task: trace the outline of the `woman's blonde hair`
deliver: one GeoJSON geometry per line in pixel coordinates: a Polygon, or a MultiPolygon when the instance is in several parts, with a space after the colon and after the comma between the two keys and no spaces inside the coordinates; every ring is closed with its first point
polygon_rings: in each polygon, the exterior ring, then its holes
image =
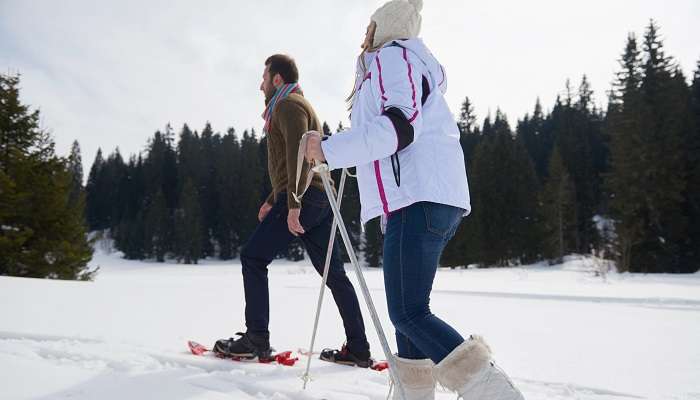
{"type": "Polygon", "coordinates": [[[371,36],[367,37],[369,42],[368,44],[367,39],[363,45],[363,49],[358,58],[356,65],[356,78],[351,92],[345,100],[348,107],[348,111],[352,110],[353,101],[361,82],[363,81],[367,72],[367,66],[365,62],[365,53],[375,51],[382,47],[385,43],[374,43],[374,34],[376,31],[376,22],[372,20],[367,30],[372,29],[371,36]]]}

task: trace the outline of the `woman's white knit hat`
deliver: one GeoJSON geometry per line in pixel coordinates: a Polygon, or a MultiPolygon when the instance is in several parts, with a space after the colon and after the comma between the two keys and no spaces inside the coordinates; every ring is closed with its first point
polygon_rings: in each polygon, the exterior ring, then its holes
{"type": "Polygon", "coordinates": [[[373,46],[377,46],[396,39],[414,38],[418,36],[420,32],[422,18],[420,14],[423,4],[423,0],[390,0],[374,12],[370,19],[376,23],[376,28],[374,36],[373,46]]]}

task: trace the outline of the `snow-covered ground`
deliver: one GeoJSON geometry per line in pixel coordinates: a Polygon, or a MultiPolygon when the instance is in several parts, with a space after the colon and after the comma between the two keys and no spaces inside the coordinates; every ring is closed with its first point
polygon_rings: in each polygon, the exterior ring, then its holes
{"type": "MultiPolygon", "coordinates": [[[[239,263],[208,261],[196,266],[133,262],[99,251],[90,265],[102,267],[94,282],[72,282],[0,277],[0,399],[161,399],[165,400],[206,399],[325,399],[334,400],[385,399],[388,388],[387,373],[340,366],[313,360],[312,381],[307,391],[301,389],[305,361],[292,367],[234,362],[190,356],[185,341],[192,339],[208,344],[243,329],[243,290],[239,263]]],[[[494,348],[496,361],[511,374],[527,399],[617,400],[634,398],[653,399],[700,399],[700,273],[688,276],[609,274],[605,280],[592,272],[596,267],[592,260],[570,258],[564,265],[488,270],[440,270],[436,279],[432,299],[432,310],[464,334],[481,333],[494,348]]],[[[270,268],[272,345],[281,351],[308,347],[320,279],[307,262],[293,263],[277,261],[270,268]]],[[[342,327],[332,300],[326,296],[316,348],[342,345],[342,327]]],[[[380,270],[365,270],[365,275],[386,331],[393,333],[387,315],[380,270]]],[[[384,358],[368,314],[364,312],[374,356],[384,358]]],[[[455,399],[454,395],[438,389],[437,399],[455,399]]]]}

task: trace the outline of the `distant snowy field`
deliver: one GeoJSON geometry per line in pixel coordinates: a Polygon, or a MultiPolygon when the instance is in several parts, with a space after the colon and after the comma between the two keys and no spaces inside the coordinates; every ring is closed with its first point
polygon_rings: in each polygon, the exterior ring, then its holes
{"type": "MultiPolygon", "coordinates": [[[[237,399],[323,399],[336,400],[385,399],[388,390],[387,373],[339,366],[314,360],[310,387],[302,392],[303,360],[293,367],[244,363],[194,357],[187,352],[186,341],[191,338],[208,345],[243,329],[243,289],[239,262],[209,261],[193,266],[125,261],[116,254],[97,251],[91,265],[102,267],[94,282],[72,282],[0,277],[0,399],[156,399],[160,400],[237,399]]],[[[622,400],[627,399],[700,399],[700,274],[680,276],[660,275],[609,274],[606,279],[595,275],[596,264],[592,259],[569,258],[564,265],[484,270],[440,270],[432,294],[432,310],[465,335],[480,332],[494,349],[497,362],[508,371],[528,399],[622,400]]],[[[272,346],[281,351],[308,347],[320,279],[308,262],[292,263],[277,260],[270,268],[272,346]]],[[[343,340],[342,326],[332,299],[326,295],[316,348],[339,346],[343,340]]],[[[381,270],[365,270],[365,275],[386,331],[393,333],[386,311],[381,270]]],[[[366,310],[365,319],[375,358],[385,358],[366,310]]],[[[438,399],[453,399],[457,396],[438,389],[438,399]]],[[[355,284],[354,271],[347,269],[355,284]]]]}

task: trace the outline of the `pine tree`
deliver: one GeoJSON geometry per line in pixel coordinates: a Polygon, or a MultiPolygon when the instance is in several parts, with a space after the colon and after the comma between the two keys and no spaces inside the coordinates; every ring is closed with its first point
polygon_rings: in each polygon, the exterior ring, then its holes
{"type": "Polygon", "coordinates": [[[682,253],[683,243],[687,242],[687,219],[683,214],[683,201],[686,185],[683,144],[684,132],[691,132],[691,122],[689,116],[690,93],[682,73],[674,66],[671,58],[665,55],[656,24],[652,21],[646,31],[643,44],[644,58],[641,62],[635,39],[631,36],[621,63],[622,69],[615,86],[614,101],[609,110],[609,121],[611,136],[612,169],[607,183],[612,196],[611,206],[616,222],[617,243],[619,260],[617,269],[641,272],[679,272],[683,270],[682,253]]]}
{"type": "Polygon", "coordinates": [[[551,125],[554,143],[559,149],[563,161],[576,189],[576,198],[577,234],[575,238],[575,251],[586,255],[598,245],[597,233],[593,218],[597,211],[597,200],[600,185],[598,177],[594,167],[593,142],[601,135],[602,119],[591,106],[592,91],[585,75],[579,88],[578,98],[575,100],[569,80],[566,85],[566,94],[563,101],[558,98],[551,115],[551,125]]]}
{"type": "Polygon", "coordinates": [[[700,61],[698,61],[691,88],[691,127],[688,131],[685,147],[686,151],[686,161],[687,180],[684,211],[685,209],[688,216],[688,240],[684,248],[684,255],[683,268],[684,272],[697,272],[700,268],[700,61]]]}
{"type": "MultiPolygon", "coordinates": [[[[24,262],[23,256],[24,250],[33,236],[34,232],[28,224],[16,222],[11,225],[11,220],[19,220],[21,215],[27,214],[26,201],[31,195],[25,188],[18,188],[16,181],[6,174],[3,168],[10,163],[9,153],[0,171],[0,275],[15,275],[28,274],[21,266],[24,262]]],[[[0,79],[4,79],[1,74],[0,79]]]]}
{"type": "Polygon", "coordinates": [[[238,242],[236,236],[234,227],[235,211],[233,203],[234,191],[236,190],[234,182],[234,175],[239,172],[234,169],[240,154],[234,128],[229,128],[227,132],[221,139],[220,143],[215,150],[214,163],[216,192],[218,196],[217,202],[221,205],[214,212],[216,223],[213,233],[213,239],[216,243],[218,248],[218,257],[223,260],[228,260],[237,255],[238,242]]]}
{"type": "Polygon", "coordinates": [[[12,163],[16,157],[30,157],[39,161],[46,161],[54,158],[54,144],[48,132],[39,128],[39,110],[30,112],[29,106],[22,104],[19,99],[19,76],[0,75],[0,82],[2,114],[0,114],[0,125],[2,132],[0,139],[0,167],[7,172],[12,172],[12,163]]]}
{"type": "Polygon", "coordinates": [[[361,248],[366,266],[373,268],[381,268],[383,264],[383,236],[380,227],[380,218],[375,218],[367,223],[365,229],[363,242],[361,248]]]}
{"type": "Polygon", "coordinates": [[[162,164],[161,186],[168,210],[174,210],[178,201],[178,193],[177,160],[177,156],[174,131],[168,122],[163,133],[162,164]]]}
{"type": "Polygon", "coordinates": [[[610,100],[608,112],[608,128],[611,146],[611,172],[607,177],[606,184],[611,197],[611,213],[615,220],[617,265],[619,271],[629,271],[632,263],[632,250],[641,240],[643,231],[642,216],[643,204],[638,200],[643,198],[645,189],[640,174],[644,160],[642,154],[643,139],[641,133],[641,116],[643,112],[640,89],[642,77],[641,62],[641,54],[634,34],[630,34],[620,63],[621,69],[617,74],[610,100]]]}
{"type": "Polygon", "coordinates": [[[462,134],[468,134],[473,133],[476,127],[476,116],[474,113],[474,109],[469,97],[465,97],[465,99],[461,106],[460,112],[458,120],[458,127],[462,134]]]}
{"type": "Polygon", "coordinates": [[[549,157],[552,151],[553,141],[551,131],[545,129],[546,120],[542,110],[540,99],[538,97],[532,116],[526,115],[523,120],[519,121],[516,129],[517,135],[522,141],[534,163],[538,178],[542,182],[546,179],[549,157]]]}
{"type": "Polygon", "coordinates": [[[219,257],[224,260],[231,259],[237,255],[240,244],[240,239],[237,234],[236,227],[239,216],[239,211],[236,207],[235,198],[237,197],[239,188],[236,186],[237,176],[240,172],[237,168],[240,157],[240,146],[235,134],[235,130],[231,127],[222,138],[220,148],[216,157],[217,161],[216,166],[218,182],[218,190],[220,207],[216,211],[216,216],[217,222],[215,237],[219,247],[219,257]]]}
{"type": "Polygon", "coordinates": [[[122,205],[122,212],[121,217],[116,226],[112,231],[112,236],[115,241],[115,247],[124,253],[124,257],[128,259],[141,259],[145,258],[145,228],[143,219],[144,211],[143,209],[145,189],[143,161],[140,155],[137,157],[132,155],[118,184],[118,193],[117,197],[122,205]]]}
{"type": "Polygon", "coordinates": [[[147,153],[144,163],[144,182],[146,189],[144,200],[145,209],[144,213],[146,224],[144,234],[144,247],[146,256],[156,258],[158,262],[163,262],[167,254],[171,253],[173,246],[173,211],[177,205],[179,190],[178,182],[177,155],[174,145],[172,129],[168,123],[164,132],[156,131],[147,148],[147,153]]]}
{"type": "MultiPolygon", "coordinates": [[[[449,242],[444,250],[439,265],[451,267],[466,266],[473,263],[478,263],[477,252],[477,243],[478,228],[474,219],[472,216],[468,216],[460,225],[454,236],[449,242]]],[[[462,148],[467,175],[466,179],[472,183],[472,173],[474,152],[482,138],[481,132],[476,120],[471,102],[467,96],[462,104],[460,116],[457,123],[460,130],[460,144],[462,148]]]]}
{"type": "Polygon", "coordinates": [[[576,251],[574,238],[577,236],[575,187],[561,157],[559,150],[555,146],[549,165],[549,170],[547,182],[542,192],[542,215],[544,242],[544,256],[556,263],[560,263],[568,252],[576,251]]]}
{"type": "Polygon", "coordinates": [[[578,89],[577,102],[573,105],[576,111],[578,136],[580,137],[579,157],[584,156],[584,160],[580,158],[575,161],[578,167],[574,172],[578,174],[571,177],[575,185],[578,206],[576,213],[578,229],[582,238],[578,251],[588,253],[597,249],[601,246],[601,240],[595,222],[595,216],[602,213],[603,184],[602,175],[606,172],[608,154],[603,133],[604,129],[604,114],[593,104],[593,97],[594,93],[586,75],[584,75],[578,89]]]}
{"type": "Polygon", "coordinates": [[[474,152],[476,147],[481,139],[481,133],[478,125],[476,122],[476,117],[473,110],[473,106],[468,97],[466,97],[462,106],[460,116],[457,122],[460,132],[460,144],[462,148],[465,160],[465,165],[468,171],[474,154],[474,152]]]}
{"type": "MultiPolygon", "coordinates": [[[[178,205],[174,212],[174,221],[176,231],[183,229],[182,223],[187,219],[184,215],[183,196],[191,195],[185,192],[188,181],[197,196],[197,206],[205,204],[211,187],[210,177],[215,160],[212,147],[212,127],[207,123],[201,139],[197,132],[192,132],[186,123],[180,133],[177,145],[177,169],[178,195],[178,205]],[[204,149],[204,135],[206,135],[207,147],[206,155],[204,149]]],[[[213,255],[212,243],[207,234],[210,222],[202,215],[200,216],[205,219],[198,221],[198,227],[203,231],[195,236],[203,242],[197,247],[203,252],[204,256],[213,255]]],[[[176,256],[180,262],[185,256],[185,263],[193,263],[190,243],[182,244],[182,237],[175,237],[176,256]]],[[[216,208],[210,210],[215,213],[216,208]]],[[[187,198],[188,202],[192,200],[187,198]]]]}
{"type": "Polygon", "coordinates": [[[202,230],[203,216],[199,201],[199,194],[194,186],[192,178],[186,178],[180,198],[179,206],[175,214],[175,226],[176,258],[186,264],[197,264],[199,259],[202,258],[202,244],[203,228],[202,230]]]}
{"type": "Polygon", "coordinates": [[[172,232],[169,213],[167,207],[163,190],[159,189],[148,205],[145,217],[145,235],[144,239],[145,245],[145,254],[150,257],[154,257],[159,262],[163,262],[171,247],[172,241],[172,232]]]}
{"type": "Polygon", "coordinates": [[[128,183],[128,173],[127,166],[122,157],[118,146],[113,153],[108,157],[102,170],[103,177],[102,178],[103,185],[101,190],[106,196],[108,206],[108,216],[110,233],[114,231],[121,220],[125,218],[126,208],[128,202],[127,193],[125,187],[128,183]]]}
{"type": "Polygon", "coordinates": [[[643,76],[640,89],[644,108],[641,122],[643,139],[642,154],[644,161],[641,172],[645,189],[642,197],[638,200],[643,202],[644,235],[637,252],[633,254],[632,266],[635,270],[647,272],[678,272],[680,268],[680,244],[685,238],[687,221],[683,218],[681,205],[685,182],[682,155],[682,139],[688,102],[688,90],[684,83],[680,86],[674,78],[674,66],[671,58],[665,55],[656,24],[652,21],[646,31],[643,48],[645,56],[643,67],[643,76]]]}
{"type": "Polygon", "coordinates": [[[508,172],[512,177],[512,192],[507,196],[517,204],[513,208],[514,242],[517,261],[522,264],[531,263],[542,258],[541,222],[539,217],[537,196],[540,188],[533,161],[523,143],[516,137],[513,143],[513,158],[511,168],[508,172]]]}
{"type": "Polygon", "coordinates": [[[503,266],[515,263],[528,262],[534,259],[539,250],[536,245],[538,237],[537,233],[536,196],[538,186],[533,164],[522,142],[514,138],[505,116],[499,110],[493,124],[488,117],[484,124],[483,139],[477,148],[474,160],[472,187],[479,189],[472,191],[473,214],[478,228],[478,260],[485,266],[503,266]]]}
{"type": "Polygon", "coordinates": [[[237,169],[240,171],[236,185],[239,189],[237,197],[237,201],[239,205],[238,209],[240,213],[240,220],[237,226],[238,230],[237,235],[245,241],[252,233],[258,224],[257,215],[260,207],[265,198],[262,194],[262,190],[264,183],[269,181],[264,179],[267,168],[262,162],[260,155],[260,144],[256,138],[254,131],[244,131],[241,143],[241,154],[240,163],[237,169]]]}
{"type": "Polygon", "coordinates": [[[104,165],[104,161],[101,148],[98,148],[95,158],[91,167],[86,187],[86,219],[90,230],[97,230],[106,228],[107,224],[106,202],[107,200],[102,187],[101,177],[102,169],[104,165]]]}
{"type": "Polygon", "coordinates": [[[217,227],[216,210],[220,207],[217,180],[218,180],[215,159],[216,161],[216,149],[220,146],[221,136],[213,131],[211,124],[207,122],[201,136],[201,157],[202,161],[201,166],[200,179],[198,183],[200,200],[203,217],[202,248],[204,256],[214,256],[215,250],[215,244],[213,240],[217,227]]]}
{"type": "Polygon", "coordinates": [[[84,194],[83,185],[83,172],[81,152],[77,139],[72,145],[70,154],[68,158],[68,166],[72,179],[71,178],[72,183],[69,198],[69,204],[76,206],[81,200],[81,198],[84,194]]]}
{"type": "Polygon", "coordinates": [[[73,179],[67,160],[55,156],[53,140],[47,132],[39,128],[39,111],[30,112],[29,107],[19,102],[19,77],[0,75],[0,274],[13,276],[66,279],[89,279],[92,274],[85,269],[91,257],[92,251],[84,228],[84,205],[81,196],[77,196],[72,203],[70,197],[73,179]]]}

